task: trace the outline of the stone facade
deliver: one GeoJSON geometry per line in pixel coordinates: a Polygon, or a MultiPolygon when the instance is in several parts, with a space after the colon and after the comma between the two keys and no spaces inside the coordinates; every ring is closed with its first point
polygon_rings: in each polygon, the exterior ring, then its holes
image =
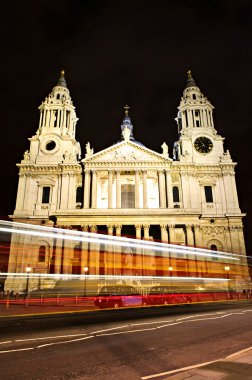
{"type": "MultiPolygon", "coordinates": [[[[40,107],[40,118],[39,127],[35,135],[30,138],[30,147],[19,164],[19,179],[16,206],[12,219],[16,221],[37,224],[55,224],[61,227],[95,232],[106,229],[107,233],[119,236],[126,233],[139,239],[158,239],[164,242],[210,248],[245,255],[245,249],[242,220],[243,216],[239,207],[235,177],[235,165],[228,150],[224,151],[223,144],[224,138],[219,135],[214,127],[213,114],[213,106],[202,93],[188,71],[187,84],[182,96],[176,121],[178,126],[178,140],[174,144],[172,155],[169,155],[167,143],[162,143],[161,152],[155,152],[134,139],[132,125],[127,106],[121,128],[122,136],[119,142],[99,152],[95,153],[89,142],[85,146],[85,157],[81,158],[80,144],[75,140],[77,117],[63,73],[58,83],[40,107]]],[[[48,271],[53,249],[53,242],[48,239],[32,238],[37,247],[32,257],[22,256],[19,270],[22,271],[28,263],[42,273],[48,271]],[[45,246],[45,262],[39,262],[39,248],[45,246]]],[[[69,243],[68,262],[63,265],[65,271],[72,274],[74,263],[74,247],[69,243]]],[[[59,256],[54,261],[54,272],[59,273],[59,256]]],[[[82,253],[80,266],[85,265],[86,258],[82,253]]],[[[10,260],[10,272],[18,270],[10,260]]],[[[17,249],[19,242],[15,242],[13,250],[17,249]]]]}

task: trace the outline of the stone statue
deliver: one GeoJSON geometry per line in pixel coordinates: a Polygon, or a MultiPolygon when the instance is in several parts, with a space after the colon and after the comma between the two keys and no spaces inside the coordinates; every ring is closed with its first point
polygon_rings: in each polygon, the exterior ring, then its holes
{"type": "Polygon", "coordinates": [[[168,157],[168,147],[166,143],[164,142],[161,147],[163,151],[162,154],[167,157],[168,157]]]}

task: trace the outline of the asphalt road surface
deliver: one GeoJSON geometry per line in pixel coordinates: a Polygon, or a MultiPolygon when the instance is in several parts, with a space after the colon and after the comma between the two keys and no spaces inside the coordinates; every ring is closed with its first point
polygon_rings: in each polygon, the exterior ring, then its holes
{"type": "Polygon", "coordinates": [[[175,369],[218,359],[248,347],[252,346],[252,302],[248,301],[238,304],[195,305],[123,310],[119,310],[83,313],[63,316],[31,317],[15,319],[8,318],[0,320],[0,376],[1,380],[14,379],[44,379],[48,380],[55,379],[98,379],[109,380],[164,379],[168,376],[152,376],[175,369]]]}

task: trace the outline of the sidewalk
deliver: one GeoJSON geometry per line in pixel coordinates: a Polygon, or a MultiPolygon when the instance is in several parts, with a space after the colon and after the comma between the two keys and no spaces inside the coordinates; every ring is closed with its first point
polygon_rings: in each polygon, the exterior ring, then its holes
{"type": "Polygon", "coordinates": [[[28,301],[23,300],[13,301],[15,300],[10,300],[6,308],[6,300],[0,302],[0,319],[6,317],[15,317],[29,315],[40,315],[77,312],[88,311],[96,309],[94,302],[92,298],[87,297],[85,300],[80,298],[74,298],[70,301],[63,298],[59,300],[55,299],[44,302],[39,302],[37,299],[35,303],[33,299],[28,299],[28,301]]]}
{"type": "Polygon", "coordinates": [[[197,366],[187,367],[188,369],[185,368],[181,373],[174,374],[175,371],[171,371],[169,376],[163,377],[162,375],[162,380],[252,380],[252,347],[243,350],[238,352],[223,359],[205,364],[201,364],[197,366]]]}

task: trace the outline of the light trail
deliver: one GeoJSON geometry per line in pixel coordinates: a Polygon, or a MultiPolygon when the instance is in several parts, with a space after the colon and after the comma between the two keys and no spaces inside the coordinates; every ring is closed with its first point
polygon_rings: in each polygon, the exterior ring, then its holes
{"type": "Polygon", "coordinates": [[[213,254],[211,250],[200,248],[184,246],[182,247],[177,245],[146,241],[136,241],[135,239],[106,235],[97,234],[88,232],[84,232],[69,230],[64,230],[59,228],[45,227],[22,223],[1,221],[0,224],[5,227],[0,227],[0,231],[4,232],[21,234],[35,236],[47,237],[57,239],[71,240],[81,242],[86,242],[104,244],[112,246],[117,246],[139,248],[150,250],[154,249],[164,254],[167,250],[169,255],[172,251],[174,253],[182,253],[188,255],[192,255],[207,257],[216,257],[241,261],[241,256],[231,253],[216,251],[213,254]]]}
{"type": "MultiPolygon", "coordinates": [[[[133,280],[145,280],[143,279],[154,280],[159,279],[173,281],[179,281],[183,280],[186,281],[190,281],[194,280],[197,281],[214,282],[218,283],[219,282],[224,282],[231,281],[231,279],[223,278],[189,277],[175,276],[169,277],[171,276],[154,276],[122,275],[92,275],[58,274],[32,273],[29,277],[42,277],[57,278],[61,278],[70,279],[68,278],[82,279],[86,277],[87,279],[108,280],[128,280],[126,279],[133,280]]],[[[27,273],[1,272],[1,276],[6,276],[27,277],[27,273]]]]}

